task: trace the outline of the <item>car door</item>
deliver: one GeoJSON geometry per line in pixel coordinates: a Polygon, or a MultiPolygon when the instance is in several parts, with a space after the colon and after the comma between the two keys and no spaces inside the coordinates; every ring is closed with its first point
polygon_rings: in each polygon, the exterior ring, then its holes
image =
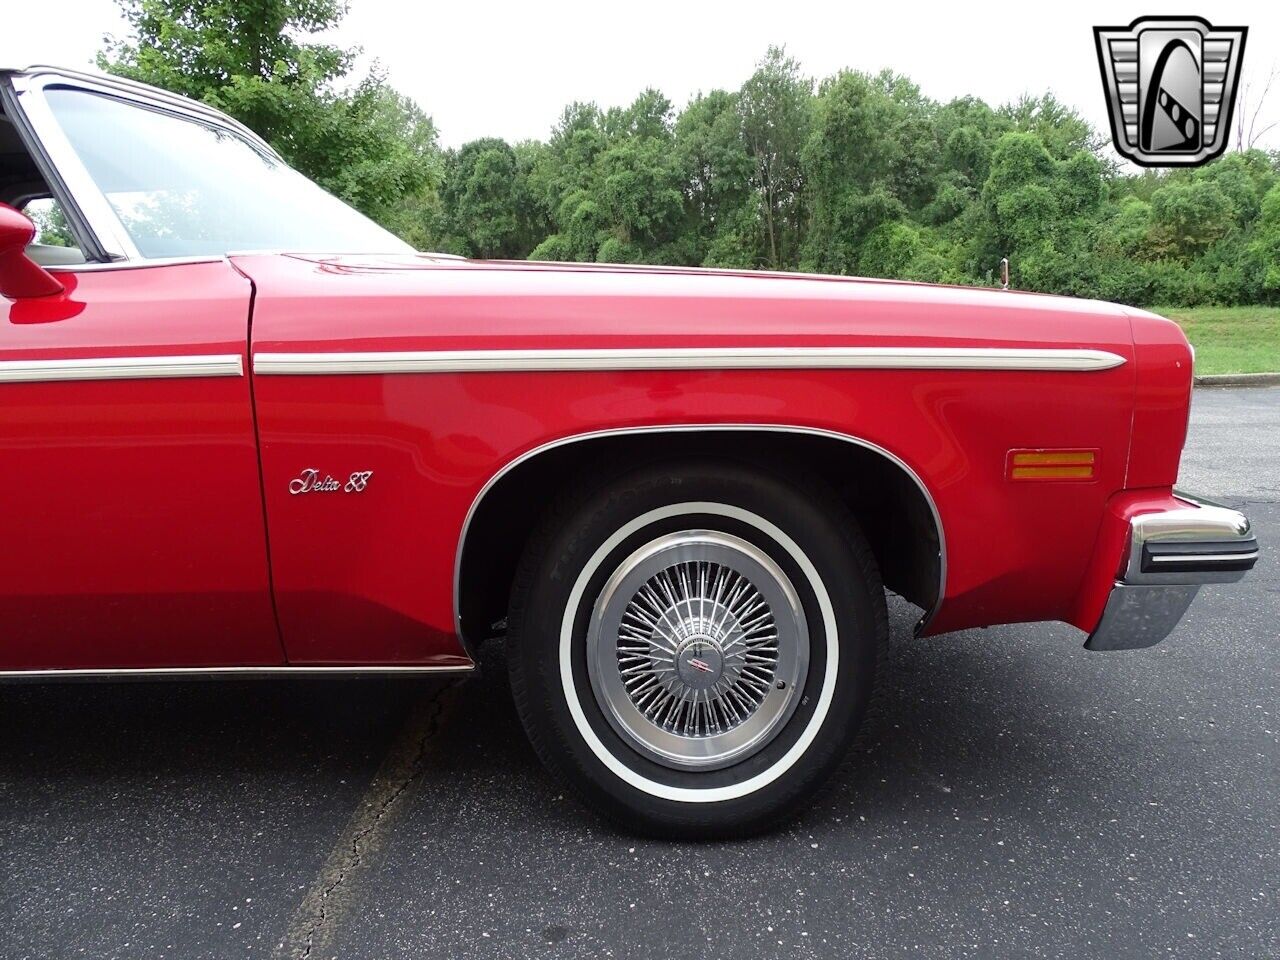
{"type": "MultiPolygon", "coordinates": [[[[325,556],[287,564],[288,587],[269,571],[264,503],[254,398],[245,346],[263,294],[229,258],[231,251],[339,251],[412,254],[410,246],[293,171],[271,147],[235,121],[201,104],[114,78],[85,76],[40,67],[0,77],[0,104],[11,125],[9,146],[26,149],[30,163],[14,165],[0,143],[0,200],[16,201],[42,186],[62,204],[65,224],[91,264],[52,268],[69,284],[66,294],[14,304],[0,355],[13,363],[11,416],[0,420],[0,439],[31,461],[32,486],[0,531],[32,546],[0,562],[9,610],[28,625],[8,638],[8,660],[23,666],[176,666],[276,664],[285,661],[277,621],[293,633],[289,664],[414,663],[470,667],[454,641],[448,602],[429,627],[385,605],[354,602],[332,611],[309,598],[327,595],[325,556]],[[364,634],[391,638],[381,645],[358,642],[364,634]],[[286,608],[305,607],[308,617],[291,619],[286,608]]],[[[39,257],[67,257],[42,239],[39,257]]]]}
{"type": "Polygon", "coordinates": [[[0,512],[0,670],[271,665],[283,660],[271,599],[256,441],[246,357],[251,285],[223,258],[157,265],[102,264],[51,270],[66,288],[62,295],[12,301],[0,297],[0,445],[6,467],[0,512]]]}

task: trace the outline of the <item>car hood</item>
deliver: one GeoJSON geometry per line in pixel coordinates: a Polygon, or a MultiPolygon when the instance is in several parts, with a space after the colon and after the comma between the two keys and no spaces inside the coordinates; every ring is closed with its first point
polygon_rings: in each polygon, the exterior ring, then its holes
{"type": "Polygon", "coordinates": [[[231,257],[235,266],[255,283],[255,312],[269,304],[275,316],[296,319],[287,329],[301,337],[307,329],[322,329],[326,341],[350,349],[464,349],[584,346],[738,345],[1062,345],[1100,347],[1131,355],[1132,339],[1125,309],[1103,302],[989,289],[802,274],[680,267],[475,260],[436,254],[404,255],[247,254],[231,257]]]}

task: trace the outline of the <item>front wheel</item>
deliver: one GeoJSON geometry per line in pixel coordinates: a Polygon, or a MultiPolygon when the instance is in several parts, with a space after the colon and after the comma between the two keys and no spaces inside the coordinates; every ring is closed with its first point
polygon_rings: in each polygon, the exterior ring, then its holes
{"type": "Polygon", "coordinates": [[[726,836],[765,829],[796,810],[839,765],[867,712],[887,636],[884,596],[874,559],[849,510],[821,486],[728,463],[710,461],[636,471],[587,495],[561,501],[533,537],[518,572],[510,616],[508,654],[515,703],[535,749],[548,767],[594,807],[630,829],[678,837],[726,836]]]}

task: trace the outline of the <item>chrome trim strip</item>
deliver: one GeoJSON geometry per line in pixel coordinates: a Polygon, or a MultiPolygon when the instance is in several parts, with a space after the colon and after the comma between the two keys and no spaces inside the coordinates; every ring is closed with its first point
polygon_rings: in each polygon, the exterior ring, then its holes
{"type": "Polygon", "coordinates": [[[1189,555],[1185,554],[1153,555],[1147,559],[1153,564],[1178,563],[1231,563],[1258,559],[1261,551],[1255,550],[1250,552],[1233,554],[1209,554],[1189,555]]]}
{"type": "Polygon", "coordinates": [[[253,373],[265,375],[316,375],[416,373],[598,371],[697,369],[928,369],[1085,372],[1109,369],[1126,363],[1125,357],[1105,351],[1090,349],[895,347],[727,347],[683,348],[332,352],[285,353],[259,352],[253,356],[253,373]]]}
{"type": "Polygon", "coordinates": [[[49,107],[44,94],[44,87],[62,82],[91,94],[116,95],[80,78],[68,81],[64,74],[41,73],[13,76],[12,81],[20,107],[69,192],[87,220],[99,243],[112,259],[137,260],[140,254],[114,208],[89,174],[49,107]]]}
{"type": "Polygon", "coordinates": [[[191,265],[224,262],[229,258],[221,255],[200,255],[194,256],[112,261],[108,263],[87,262],[82,264],[50,265],[45,268],[48,272],[55,274],[147,269],[181,265],[191,265]]]}
{"type": "Polygon", "coordinates": [[[308,665],[193,667],[85,668],[19,670],[0,670],[0,679],[147,679],[221,677],[339,676],[371,674],[391,674],[403,676],[426,675],[454,675],[475,673],[477,667],[473,664],[468,666],[395,665],[315,666],[308,665]]]}
{"type": "Polygon", "coordinates": [[[918,473],[903,460],[888,450],[872,442],[853,436],[819,428],[790,425],[740,423],[707,423],[703,424],[673,424],[599,430],[567,436],[539,445],[516,456],[496,471],[482,487],[473,500],[464,519],[455,550],[453,597],[455,631],[465,652],[474,659],[472,646],[465,635],[461,619],[461,577],[466,538],[475,515],[483,499],[502,478],[516,467],[549,450],[580,441],[639,434],[705,432],[732,432],[751,431],[810,435],[843,441],[881,455],[902,470],[917,486],[931,511],[939,543],[939,581],[934,605],[922,616],[915,629],[917,634],[923,631],[941,608],[946,593],[947,573],[947,553],[945,529],[936,502],[918,473]]]}
{"type": "Polygon", "coordinates": [[[40,382],[172,378],[237,377],[244,374],[242,357],[237,354],[222,355],[194,355],[0,361],[0,382],[40,382]]]}
{"type": "Polygon", "coordinates": [[[104,73],[77,70],[46,64],[33,64],[27,67],[14,70],[14,79],[27,78],[41,81],[42,85],[58,83],[107,94],[146,105],[157,106],[172,112],[181,113],[205,123],[216,123],[253,142],[256,147],[283,163],[278,153],[257,134],[235,119],[199,101],[151,85],[104,73]]]}

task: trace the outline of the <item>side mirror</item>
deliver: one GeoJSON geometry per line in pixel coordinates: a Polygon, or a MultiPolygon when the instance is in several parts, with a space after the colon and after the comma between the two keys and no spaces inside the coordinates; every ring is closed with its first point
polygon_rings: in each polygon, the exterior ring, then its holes
{"type": "Polygon", "coordinates": [[[26,248],[35,236],[35,227],[29,219],[11,206],[0,202],[0,296],[15,300],[43,297],[63,292],[64,287],[57,279],[25,255],[26,248]]]}

